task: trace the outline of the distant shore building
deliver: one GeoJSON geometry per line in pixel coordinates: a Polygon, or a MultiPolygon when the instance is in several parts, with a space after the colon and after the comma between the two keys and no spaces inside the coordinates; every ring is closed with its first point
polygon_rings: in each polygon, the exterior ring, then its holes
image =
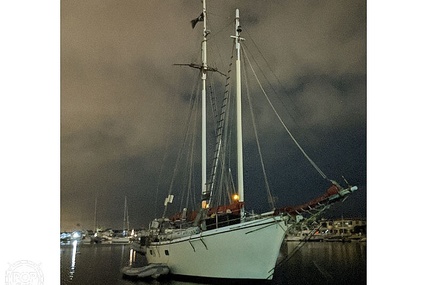
{"type": "Polygon", "coordinates": [[[321,220],[320,223],[322,228],[326,228],[330,234],[345,235],[359,234],[362,235],[366,235],[366,220],[364,219],[356,219],[340,218],[342,219],[326,220],[321,220]]]}

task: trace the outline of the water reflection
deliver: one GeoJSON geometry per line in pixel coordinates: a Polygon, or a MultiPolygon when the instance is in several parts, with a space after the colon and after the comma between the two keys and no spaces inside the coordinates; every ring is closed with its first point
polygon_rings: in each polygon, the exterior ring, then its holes
{"type": "Polygon", "coordinates": [[[123,264],[124,259],[125,249],[126,248],[122,247],[121,252],[121,264],[123,264]]]}
{"type": "MultiPolygon", "coordinates": [[[[360,284],[366,284],[366,243],[353,242],[349,243],[334,243],[321,242],[317,243],[307,243],[303,246],[288,260],[277,265],[271,285],[304,284],[314,285],[319,284],[325,285],[360,284]]],[[[130,285],[186,285],[190,284],[195,285],[205,283],[195,279],[183,280],[172,278],[168,278],[156,280],[148,279],[134,279],[123,278],[121,269],[126,266],[140,267],[146,265],[146,258],[128,245],[86,245],[72,242],[69,246],[61,246],[61,284],[67,285],[76,284],[130,285]]],[[[287,243],[283,245],[279,261],[285,260],[290,252],[296,247],[298,243],[287,243]]]]}
{"type": "Polygon", "coordinates": [[[337,243],[339,242],[313,242],[305,244],[295,252],[293,251],[298,247],[298,243],[286,243],[286,247],[282,248],[283,261],[277,271],[276,277],[288,280],[298,280],[298,282],[306,284],[320,284],[323,282],[327,284],[345,284],[350,280],[354,280],[355,284],[366,284],[366,244],[357,242],[337,243]],[[286,258],[291,254],[291,258],[286,258]]]}
{"type": "Polygon", "coordinates": [[[78,243],[77,240],[74,240],[72,243],[72,247],[71,263],[69,275],[69,279],[71,282],[74,276],[76,265],[76,261],[77,247],[78,243]]]}
{"type": "Polygon", "coordinates": [[[136,260],[136,252],[135,250],[131,248],[129,254],[129,266],[132,266],[136,260]]]}
{"type": "MultiPolygon", "coordinates": [[[[308,261],[312,260],[313,258],[320,257],[330,260],[342,262],[350,262],[357,259],[360,259],[360,257],[365,258],[366,245],[362,243],[355,243],[357,242],[349,243],[332,243],[334,242],[323,243],[313,242],[304,244],[297,252],[299,252],[300,259],[308,261]]],[[[286,247],[282,248],[282,254],[286,256],[294,251],[300,244],[298,243],[287,243],[286,247]]]]}

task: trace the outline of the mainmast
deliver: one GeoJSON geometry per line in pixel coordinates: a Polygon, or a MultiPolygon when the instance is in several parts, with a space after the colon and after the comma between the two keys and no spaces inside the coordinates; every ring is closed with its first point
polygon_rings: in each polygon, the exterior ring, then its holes
{"type": "MultiPolygon", "coordinates": [[[[243,170],[243,154],[242,131],[242,113],[241,82],[241,77],[240,54],[240,42],[245,39],[240,37],[241,28],[240,24],[239,13],[239,9],[236,9],[236,19],[235,17],[236,32],[235,36],[231,37],[235,39],[236,53],[236,117],[237,127],[236,131],[237,141],[237,186],[239,198],[239,202],[244,202],[244,193],[243,170]]],[[[244,218],[244,209],[242,206],[241,213],[241,217],[244,218]]]]}
{"type": "Polygon", "coordinates": [[[208,196],[207,189],[207,165],[206,130],[206,119],[207,115],[206,108],[206,77],[208,69],[207,62],[207,35],[210,33],[207,29],[206,0],[203,0],[203,30],[202,53],[202,66],[201,70],[202,88],[202,197],[204,197],[202,203],[202,208],[208,208],[209,206],[206,199],[204,198],[208,196]]]}

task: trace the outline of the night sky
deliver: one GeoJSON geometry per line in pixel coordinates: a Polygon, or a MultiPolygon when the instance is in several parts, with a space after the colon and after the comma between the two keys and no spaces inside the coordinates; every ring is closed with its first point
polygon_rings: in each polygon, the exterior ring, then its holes
{"type": "MultiPolygon", "coordinates": [[[[122,228],[124,197],[127,195],[131,227],[147,226],[150,220],[161,214],[163,201],[167,194],[175,158],[170,153],[178,152],[183,136],[188,100],[197,72],[191,69],[173,67],[174,63],[200,63],[200,37],[202,25],[191,28],[190,21],[201,13],[200,1],[78,1],[61,2],[61,229],[93,228],[95,196],[97,199],[97,212],[98,224],[104,227],[122,228]],[[169,152],[164,162],[164,151],[169,152]]],[[[229,37],[233,33],[233,20],[236,7],[240,9],[241,23],[248,48],[255,53],[261,52],[279,101],[284,102],[278,110],[307,153],[329,177],[344,184],[341,174],[352,184],[359,186],[359,191],[344,203],[337,206],[326,216],[366,217],[366,2],[352,1],[208,1],[208,23],[213,39],[209,42],[213,55],[208,55],[211,64],[226,71],[232,43],[229,37]],[[215,61],[220,53],[223,61],[215,61]]],[[[264,154],[271,188],[279,206],[300,204],[324,193],[330,184],[319,176],[288,139],[267,107],[259,107],[261,137],[269,143],[264,154]]],[[[255,159],[256,146],[247,135],[244,140],[246,189],[246,207],[259,212],[270,210],[263,191],[253,194],[248,189],[264,187],[261,181],[251,173],[255,159]]],[[[180,210],[172,206],[169,213],[180,210]]],[[[261,91],[256,91],[254,96],[262,96],[261,91]]]]}

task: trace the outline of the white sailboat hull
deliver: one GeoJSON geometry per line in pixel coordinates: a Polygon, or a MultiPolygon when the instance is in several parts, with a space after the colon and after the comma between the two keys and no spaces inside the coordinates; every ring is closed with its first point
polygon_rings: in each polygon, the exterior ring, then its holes
{"type": "Polygon", "coordinates": [[[170,273],[178,275],[218,278],[245,279],[272,279],[277,259],[287,228],[284,220],[279,215],[255,220],[207,231],[197,234],[170,241],[164,241],[152,243],[148,246],[146,256],[149,263],[158,263],[168,265],[170,273]]]}

